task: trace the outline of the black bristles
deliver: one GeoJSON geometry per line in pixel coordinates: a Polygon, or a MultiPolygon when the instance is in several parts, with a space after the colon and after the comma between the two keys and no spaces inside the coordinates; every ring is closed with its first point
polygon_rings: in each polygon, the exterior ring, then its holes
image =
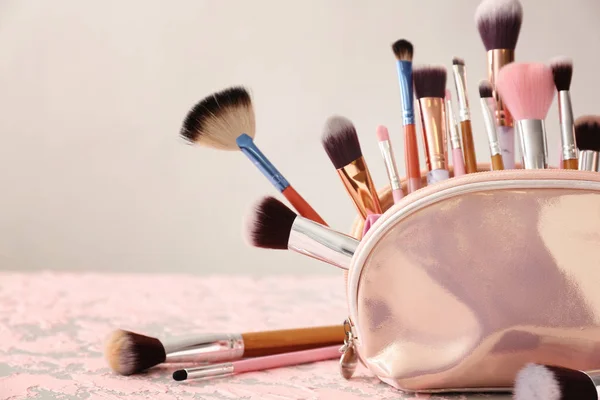
{"type": "Polygon", "coordinates": [[[460,58],[456,57],[454,57],[453,60],[453,65],[455,65],[464,66],[465,64],[464,60],[460,58]]]}
{"type": "Polygon", "coordinates": [[[284,250],[288,248],[288,242],[292,226],[297,216],[294,212],[281,202],[274,198],[269,196],[264,198],[256,205],[247,227],[247,235],[250,243],[255,247],[284,250]]]}
{"type": "Polygon", "coordinates": [[[532,400],[536,399],[543,400],[566,400],[570,399],[585,400],[598,400],[598,395],[595,384],[591,377],[584,372],[559,366],[545,365],[532,363],[528,363],[516,374],[513,392],[513,400],[532,400]]]}
{"type": "Polygon", "coordinates": [[[555,59],[550,62],[550,66],[552,70],[554,80],[557,91],[562,91],[569,90],[571,83],[573,71],[573,64],[570,59],[561,57],[555,59]]]}
{"type": "Polygon", "coordinates": [[[501,49],[509,49],[514,50],[517,44],[522,23],[523,13],[522,6],[519,0],[483,0],[477,8],[475,16],[477,27],[486,50],[501,49]]]}
{"type": "Polygon", "coordinates": [[[445,68],[440,66],[420,66],[413,69],[413,78],[415,94],[418,99],[428,97],[444,98],[445,96],[447,73],[445,68]]]}
{"type": "Polygon", "coordinates": [[[107,344],[106,351],[106,356],[112,368],[121,375],[130,375],[138,373],[166,361],[166,352],[164,346],[158,339],[129,331],[118,330],[113,332],[107,344]]]}
{"type": "Polygon", "coordinates": [[[413,45],[408,41],[404,39],[400,39],[393,43],[392,49],[397,59],[401,61],[412,61],[413,57],[413,45]]]}
{"type": "Polygon", "coordinates": [[[188,376],[187,371],[182,369],[183,370],[176,370],[173,374],[172,376],[175,381],[182,381],[186,380],[188,376]]]}
{"type": "Polygon", "coordinates": [[[492,86],[488,80],[481,80],[479,84],[479,93],[481,98],[490,98],[494,95],[493,94],[492,86]]]}
{"type": "Polygon", "coordinates": [[[354,126],[350,120],[344,117],[338,116],[332,116],[327,120],[322,138],[322,143],[326,152],[336,169],[339,169],[349,164],[362,156],[360,144],[356,130],[354,126]]]}
{"type": "Polygon", "coordinates": [[[600,116],[581,116],[575,122],[575,133],[577,146],[579,150],[585,150],[600,151],[600,116]]]}
{"type": "Polygon", "coordinates": [[[236,149],[235,140],[240,134],[245,133],[254,138],[254,113],[250,94],[243,86],[231,87],[206,97],[196,104],[188,113],[179,132],[182,137],[191,142],[204,142],[212,147],[231,150],[236,149]]]}

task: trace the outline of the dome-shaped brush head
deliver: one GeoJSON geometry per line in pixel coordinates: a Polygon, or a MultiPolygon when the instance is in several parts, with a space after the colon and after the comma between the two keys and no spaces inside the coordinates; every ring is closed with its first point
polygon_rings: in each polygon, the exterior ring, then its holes
{"type": "Polygon", "coordinates": [[[496,83],[496,87],[502,99],[505,103],[515,120],[525,120],[529,119],[544,120],[552,103],[555,92],[555,88],[552,71],[547,65],[540,63],[512,63],[505,66],[500,70],[496,83]]]}

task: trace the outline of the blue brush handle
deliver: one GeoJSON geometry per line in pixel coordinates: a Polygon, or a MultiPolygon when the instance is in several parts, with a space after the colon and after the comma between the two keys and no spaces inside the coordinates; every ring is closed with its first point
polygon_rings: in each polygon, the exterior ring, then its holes
{"type": "Polygon", "coordinates": [[[414,110],[413,85],[412,72],[412,61],[397,61],[397,69],[400,88],[403,112],[403,125],[410,125],[415,123],[414,110]]]}
{"type": "Polygon", "coordinates": [[[255,144],[252,138],[246,134],[242,134],[235,140],[240,149],[253,163],[274,186],[281,192],[291,185],[259,149],[255,144]]]}

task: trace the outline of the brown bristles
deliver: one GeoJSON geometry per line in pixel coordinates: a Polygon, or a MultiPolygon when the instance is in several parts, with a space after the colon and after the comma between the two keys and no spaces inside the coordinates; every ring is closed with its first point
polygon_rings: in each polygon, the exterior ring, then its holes
{"type": "Polygon", "coordinates": [[[415,95],[418,99],[428,97],[441,98],[445,97],[446,84],[447,76],[447,72],[445,68],[441,66],[418,66],[413,69],[413,78],[415,95]]]}
{"type": "Polygon", "coordinates": [[[493,95],[493,91],[491,83],[487,80],[481,80],[479,84],[479,93],[481,98],[491,98],[493,95]]]}
{"type": "Polygon", "coordinates": [[[583,150],[600,151],[600,116],[586,115],[578,118],[575,122],[575,133],[577,146],[579,150],[583,150]]]}
{"type": "Polygon", "coordinates": [[[550,61],[550,66],[552,70],[553,75],[555,84],[557,91],[565,91],[570,89],[573,71],[573,64],[571,59],[563,57],[559,57],[554,59],[550,61]]]}
{"type": "Polygon", "coordinates": [[[283,250],[288,249],[288,242],[292,226],[297,216],[296,214],[280,201],[272,197],[268,196],[263,198],[256,204],[247,221],[246,228],[246,236],[248,241],[252,246],[262,248],[283,250]]]}
{"type": "Polygon", "coordinates": [[[514,50],[517,44],[520,32],[523,16],[522,6],[519,0],[483,0],[476,10],[475,19],[482,41],[487,51],[498,49],[505,49],[514,50]]]}
{"type": "Polygon", "coordinates": [[[464,60],[460,58],[456,57],[454,57],[452,63],[453,61],[453,65],[455,65],[464,66],[465,64],[464,60]]]}
{"type": "Polygon", "coordinates": [[[393,43],[392,49],[398,61],[412,61],[413,57],[413,45],[408,41],[404,39],[400,39],[393,43]]]}
{"type": "Polygon", "coordinates": [[[338,116],[332,116],[327,120],[322,138],[322,144],[326,152],[336,169],[339,169],[344,167],[362,156],[362,152],[356,129],[350,120],[344,117],[338,116]]]}
{"type": "Polygon", "coordinates": [[[255,134],[255,116],[250,95],[244,87],[231,87],[206,97],[196,104],[188,113],[179,134],[188,141],[221,150],[239,150],[235,139],[244,133],[254,138],[255,134]]]}
{"type": "Polygon", "coordinates": [[[116,330],[111,335],[106,343],[105,356],[111,368],[116,372],[122,375],[130,375],[135,374],[164,362],[166,359],[166,354],[164,346],[158,339],[127,331],[121,330],[116,330]]]}

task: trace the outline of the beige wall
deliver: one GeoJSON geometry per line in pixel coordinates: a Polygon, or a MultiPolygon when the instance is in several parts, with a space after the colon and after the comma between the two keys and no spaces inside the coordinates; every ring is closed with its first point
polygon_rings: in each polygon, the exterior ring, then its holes
{"type": "MultiPolygon", "coordinates": [[[[293,254],[247,248],[241,236],[241,221],[251,202],[263,194],[275,194],[268,183],[240,153],[223,153],[185,145],[178,137],[179,126],[188,109],[201,97],[232,84],[246,84],[253,90],[257,114],[258,142],[286,176],[334,228],[348,230],[354,211],[318,141],[324,121],[332,113],[342,113],[354,121],[377,184],[385,184],[385,174],[374,136],[375,125],[384,123],[391,129],[398,161],[403,151],[400,139],[401,113],[394,61],[389,44],[404,36],[415,44],[415,62],[450,64],[454,55],[467,61],[477,149],[482,160],[488,153],[477,98],[477,84],[485,70],[485,54],[472,19],[478,0],[379,0],[375,1],[309,0],[302,1],[264,0],[188,0],[158,1],[4,0],[0,2],[0,180],[0,268],[140,271],[233,272],[336,272],[331,268],[293,254]]],[[[600,3],[596,1],[523,0],[525,17],[517,52],[518,60],[541,61],[563,54],[574,58],[573,102],[576,114],[599,113],[598,57],[600,3]]],[[[556,163],[558,139],[556,104],[547,119],[552,162],[556,163]]]]}

